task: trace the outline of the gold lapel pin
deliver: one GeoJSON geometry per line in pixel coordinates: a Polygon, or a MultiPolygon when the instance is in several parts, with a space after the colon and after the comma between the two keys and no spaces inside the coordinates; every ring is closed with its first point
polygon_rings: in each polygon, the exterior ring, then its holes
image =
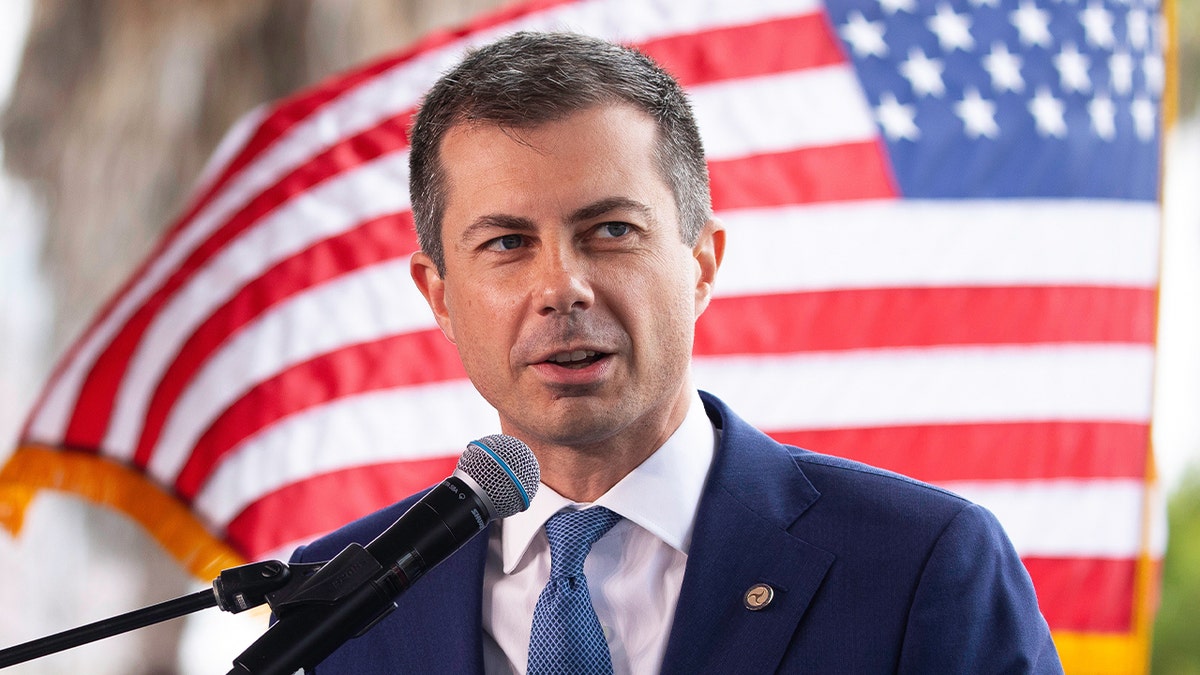
{"type": "Polygon", "coordinates": [[[743,600],[744,605],[748,610],[757,611],[764,609],[771,603],[774,597],[774,591],[772,587],[763,583],[759,583],[750,587],[744,595],[743,600]]]}

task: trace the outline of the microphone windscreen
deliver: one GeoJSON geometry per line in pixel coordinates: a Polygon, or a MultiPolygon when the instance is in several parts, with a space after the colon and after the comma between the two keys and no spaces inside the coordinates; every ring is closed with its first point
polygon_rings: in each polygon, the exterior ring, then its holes
{"type": "Polygon", "coordinates": [[[494,509],[493,518],[504,518],[525,510],[536,492],[540,477],[540,468],[532,451],[525,443],[511,436],[495,434],[471,442],[458,460],[457,470],[468,476],[483,490],[494,509]]]}

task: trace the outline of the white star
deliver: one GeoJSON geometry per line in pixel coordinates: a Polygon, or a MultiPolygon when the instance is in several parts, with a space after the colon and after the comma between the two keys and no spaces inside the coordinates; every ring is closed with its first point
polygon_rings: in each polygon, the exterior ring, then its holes
{"type": "Polygon", "coordinates": [[[1153,140],[1157,118],[1157,112],[1153,103],[1145,97],[1138,97],[1133,100],[1131,110],[1134,122],[1135,131],[1140,139],[1144,141],[1153,140]]]}
{"type": "Polygon", "coordinates": [[[976,7],[985,7],[998,8],[1000,5],[1000,0],[970,0],[970,4],[976,7]]]}
{"type": "Polygon", "coordinates": [[[939,59],[929,59],[920,48],[914,47],[909,53],[909,58],[899,66],[901,73],[910,83],[916,95],[921,96],[933,95],[939,97],[943,95],[945,90],[942,75],[945,67],[939,59]]]}
{"type": "Polygon", "coordinates": [[[1134,66],[1132,56],[1127,52],[1115,51],[1109,59],[1109,68],[1112,88],[1116,94],[1121,95],[1130,93],[1132,89],[1134,66]]]}
{"type": "Polygon", "coordinates": [[[945,4],[940,4],[935,15],[927,20],[927,25],[932,32],[936,34],[943,51],[950,52],[956,49],[969,52],[974,46],[974,40],[970,32],[970,17],[965,14],[956,14],[951,7],[945,4]]]}
{"type": "Polygon", "coordinates": [[[1145,48],[1149,40],[1149,19],[1147,13],[1142,9],[1136,8],[1129,11],[1126,17],[1127,34],[1130,45],[1136,50],[1140,50],[1145,48]]]}
{"type": "Polygon", "coordinates": [[[1067,129],[1064,117],[1065,108],[1063,102],[1055,99],[1047,88],[1041,87],[1028,105],[1029,109],[1035,120],[1038,133],[1043,136],[1051,136],[1062,138],[1066,136],[1067,129]]]}
{"type": "Polygon", "coordinates": [[[849,14],[847,22],[839,29],[839,33],[852,47],[856,55],[860,57],[870,56],[883,57],[888,54],[888,47],[883,37],[884,25],[882,21],[868,21],[858,10],[849,14]]]}
{"type": "Polygon", "coordinates": [[[1147,53],[1143,60],[1143,71],[1145,79],[1145,86],[1148,91],[1153,94],[1161,94],[1164,88],[1165,80],[1165,69],[1164,60],[1161,54],[1157,53],[1147,53]]]}
{"type": "Polygon", "coordinates": [[[1098,94],[1098,95],[1089,102],[1088,109],[1093,129],[1099,137],[1110,142],[1115,136],[1115,107],[1111,98],[1106,94],[1098,94]]]}
{"type": "Polygon", "coordinates": [[[880,7],[889,15],[893,15],[898,11],[904,11],[911,14],[915,11],[916,0],[879,0],[880,7]]]}
{"type": "Polygon", "coordinates": [[[1022,62],[1020,56],[1009,53],[1004,43],[1000,42],[995,42],[990,53],[983,57],[983,65],[991,77],[993,88],[998,92],[1011,91],[1016,93],[1024,90],[1024,81],[1020,72],[1022,62]]]}
{"type": "Polygon", "coordinates": [[[1112,14],[1100,4],[1092,0],[1080,14],[1080,20],[1084,28],[1087,42],[1096,48],[1111,48],[1115,41],[1113,26],[1114,20],[1112,14]]]}
{"type": "Polygon", "coordinates": [[[1150,34],[1147,49],[1158,51],[1162,51],[1162,46],[1171,40],[1169,27],[1167,17],[1161,14],[1154,14],[1150,22],[1150,34]]]}
{"type": "Polygon", "coordinates": [[[915,122],[915,106],[900,104],[891,92],[885,92],[880,99],[880,103],[875,109],[877,120],[890,140],[900,139],[915,140],[919,137],[919,130],[915,122]]]}
{"type": "Polygon", "coordinates": [[[1010,20],[1019,33],[1022,44],[1029,46],[1051,47],[1052,39],[1049,29],[1050,16],[1048,11],[1037,8],[1030,0],[1021,0],[1019,7],[1016,11],[1010,13],[1010,20]]]}
{"type": "Polygon", "coordinates": [[[1090,65],[1088,57],[1080,53],[1074,44],[1068,42],[1053,59],[1056,68],[1059,72],[1061,88],[1065,91],[1083,92],[1091,88],[1091,83],[1088,70],[1090,65]]]}
{"type": "Polygon", "coordinates": [[[965,132],[972,138],[983,136],[994,139],[999,133],[999,128],[995,120],[995,103],[982,98],[979,91],[972,87],[964,91],[964,98],[960,101],[955,103],[955,112],[963,120],[965,132]]]}

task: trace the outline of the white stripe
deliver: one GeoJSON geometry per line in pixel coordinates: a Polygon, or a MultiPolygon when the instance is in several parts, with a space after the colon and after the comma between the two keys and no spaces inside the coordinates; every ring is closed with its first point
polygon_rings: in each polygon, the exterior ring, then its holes
{"type": "Polygon", "coordinates": [[[426,329],[435,325],[430,311],[409,277],[409,259],[405,258],[368,267],[309,290],[267,311],[237,334],[197,374],[171,410],[147,468],[150,474],[166,484],[172,484],[200,436],[222,411],[256,385],[290,367],[339,348],[402,333],[426,329]]]}
{"type": "MultiPolygon", "coordinates": [[[[246,507],[277,489],[315,475],[378,462],[424,459],[452,455],[463,440],[493,432],[498,423],[493,410],[463,380],[433,386],[374,393],[327,405],[280,422],[238,449],[214,474],[196,501],[196,508],[207,520],[223,528],[246,507]]],[[[1127,558],[1137,556],[1146,540],[1142,527],[1145,503],[1144,485],[1136,479],[1043,480],[1039,481],[977,481],[945,482],[940,485],[990,510],[1000,521],[1020,556],[1127,558]]]]}
{"type": "Polygon", "coordinates": [[[733,357],[697,357],[694,367],[698,387],[718,393],[754,426],[771,431],[923,424],[1056,420],[1149,422],[1154,348],[1148,345],[1066,345],[909,348],[733,357]]]}
{"type": "MultiPolygon", "coordinates": [[[[734,211],[718,214],[729,228],[726,257],[715,288],[719,297],[849,288],[1026,285],[1098,285],[1152,287],[1157,283],[1160,210],[1156,204],[1139,202],[1019,200],[961,202],[904,200],[845,203],[734,211]]],[[[34,419],[31,438],[51,442],[60,438],[81,380],[113,325],[109,323],[85,342],[78,358],[72,360],[34,419]]]]}
{"type": "Polygon", "coordinates": [[[728,81],[696,87],[691,92],[695,115],[705,144],[706,157],[712,162],[757,154],[778,152],[813,146],[824,146],[874,140],[877,135],[877,127],[856,74],[848,64],[728,81]]]}
{"type": "Polygon", "coordinates": [[[702,32],[727,26],[752,24],[779,18],[811,14],[820,10],[822,5],[816,0],[756,0],[752,2],[731,2],[725,0],[599,0],[591,2],[581,2],[559,8],[553,8],[547,13],[559,15],[553,26],[564,26],[619,42],[642,42],[671,35],[702,32]]]}
{"type": "Polygon", "coordinates": [[[1149,528],[1145,538],[1146,551],[1153,559],[1160,560],[1165,554],[1169,537],[1168,524],[1167,501],[1163,493],[1162,484],[1156,481],[1149,483],[1150,494],[1148,500],[1149,516],[1146,522],[1149,528]]]}
{"type": "Polygon", "coordinates": [[[212,184],[251,139],[271,111],[270,105],[264,103],[256,107],[234,122],[224,135],[206,162],[192,189],[190,202],[194,200],[211,188],[212,184]]]}
{"type": "Polygon", "coordinates": [[[1023,481],[949,482],[942,486],[989,509],[1001,522],[1021,557],[1072,557],[1133,558],[1140,553],[1144,542],[1145,486],[1137,479],[1104,479],[1023,481]]]}
{"type": "Polygon", "coordinates": [[[84,376],[91,366],[98,351],[107,341],[108,337],[97,334],[91,335],[98,339],[85,341],[74,357],[66,363],[59,375],[48,383],[49,388],[40,406],[33,411],[26,436],[27,440],[53,446],[61,444],[84,376]]]}
{"type": "Polygon", "coordinates": [[[409,210],[407,191],[396,186],[407,186],[408,169],[406,152],[389,155],[344,174],[293,199],[230,242],[202,268],[167,302],[147,329],[120,384],[112,419],[103,444],[105,451],[122,458],[132,457],[144,422],[146,409],[162,377],[196,328],[246,284],[279,263],[319,241],[347,231],[374,217],[409,210]]]}
{"type": "Polygon", "coordinates": [[[725,259],[716,282],[716,292],[723,297],[794,291],[860,288],[1025,285],[1105,285],[1150,288],[1157,285],[1160,211],[1157,204],[1145,202],[1019,200],[932,201],[906,200],[857,202],[736,211],[717,214],[728,228],[725,259]]]}
{"type": "Polygon", "coordinates": [[[221,463],[196,499],[194,507],[205,520],[221,529],[248,505],[289,484],[323,473],[380,462],[422,459],[460,454],[468,440],[499,431],[498,415],[465,379],[442,383],[369,393],[333,402],[281,420],[238,447],[221,463]]]}
{"type": "Polygon", "coordinates": [[[279,179],[334,144],[413,107],[430,84],[442,72],[456,63],[467,47],[481,44],[518,29],[574,29],[616,40],[641,41],[669,35],[811,13],[820,10],[816,0],[767,0],[752,3],[696,2],[689,0],[661,0],[652,4],[641,0],[598,0],[554,7],[483,31],[473,32],[462,40],[423,53],[341,94],[284,134],[244,167],[147,267],[104,320],[79,341],[78,351],[51,384],[43,405],[35,412],[30,428],[31,438],[53,444],[60,442],[82,384],[95,361],[134,312],[214,230],[279,179]],[[642,24],[629,20],[635,15],[642,24]]]}
{"type": "Polygon", "coordinates": [[[290,559],[291,557],[300,546],[308,545],[321,536],[329,532],[325,532],[318,532],[295,539],[277,547],[273,550],[268,551],[256,557],[261,560],[280,560],[285,561],[290,559]]]}

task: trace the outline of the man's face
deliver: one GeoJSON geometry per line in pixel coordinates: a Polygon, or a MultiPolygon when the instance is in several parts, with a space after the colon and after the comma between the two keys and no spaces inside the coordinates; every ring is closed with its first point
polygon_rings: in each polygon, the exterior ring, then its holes
{"type": "Polygon", "coordinates": [[[604,105],[577,112],[564,119],[527,129],[504,129],[492,124],[462,124],[451,129],[440,146],[448,194],[442,228],[446,274],[441,277],[424,254],[414,256],[412,275],[432,306],[443,333],[455,343],[472,383],[499,412],[504,430],[534,446],[598,450],[617,442],[661,443],[681,421],[693,391],[688,372],[696,319],[707,304],[723,246],[723,231],[712,221],[694,247],[683,244],[673,195],[655,163],[656,128],[649,115],[625,105],[604,105]]]}

